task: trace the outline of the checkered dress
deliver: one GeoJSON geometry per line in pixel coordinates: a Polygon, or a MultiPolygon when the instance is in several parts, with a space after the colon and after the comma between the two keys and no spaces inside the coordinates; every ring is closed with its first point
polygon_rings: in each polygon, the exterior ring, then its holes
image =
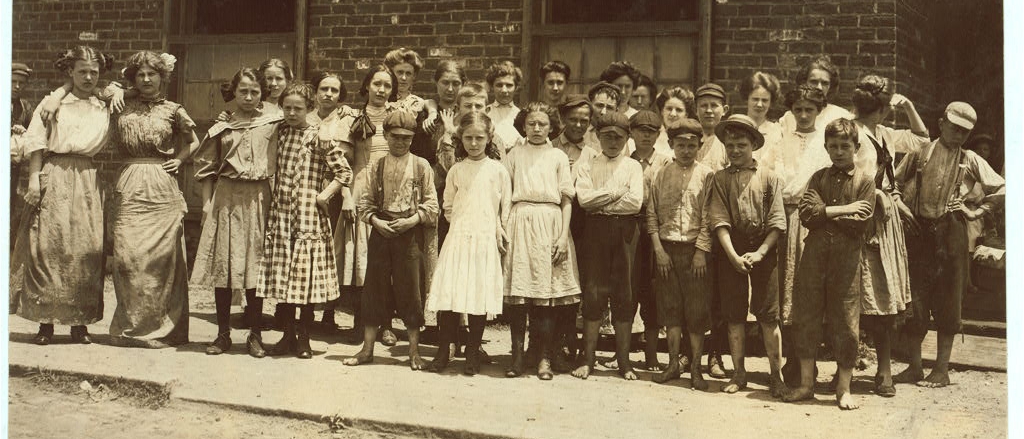
{"type": "Polygon", "coordinates": [[[348,186],[352,181],[352,171],[341,149],[336,142],[317,142],[317,128],[313,126],[297,129],[283,124],[277,132],[277,173],[264,244],[264,259],[257,290],[258,296],[293,304],[323,303],[338,297],[339,288],[331,227],[327,213],[317,206],[316,197],[325,188],[329,178],[348,186]]]}

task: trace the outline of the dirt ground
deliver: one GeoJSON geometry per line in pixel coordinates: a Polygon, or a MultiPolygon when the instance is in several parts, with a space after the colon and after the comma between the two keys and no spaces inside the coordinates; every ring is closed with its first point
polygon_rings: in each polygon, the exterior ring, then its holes
{"type": "Polygon", "coordinates": [[[315,422],[248,413],[211,405],[173,400],[160,402],[132,396],[104,387],[89,385],[87,389],[37,377],[11,377],[9,383],[9,437],[27,439],[80,438],[133,439],[144,437],[184,438],[188,437],[227,438],[320,438],[343,439],[413,439],[409,436],[388,434],[352,429],[332,430],[328,422],[315,422]],[[163,405],[158,408],[147,408],[154,405],[163,405]]]}

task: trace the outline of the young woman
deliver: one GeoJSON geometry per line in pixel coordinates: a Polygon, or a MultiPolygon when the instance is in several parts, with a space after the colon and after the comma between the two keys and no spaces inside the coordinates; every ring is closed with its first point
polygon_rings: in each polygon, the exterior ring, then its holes
{"type": "Polygon", "coordinates": [[[779,80],[772,74],[756,71],[740,83],[739,89],[741,97],[747,106],[746,114],[754,121],[759,131],[765,138],[765,146],[753,154],[757,160],[777,144],[781,140],[782,134],[781,125],[777,122],[768,119],[769,111],[779,102],[780,90],[779,80]]]}
{"type": "Polygon", "coordinates": [[[188,342],[188,286],[183,219],[187,207],[176,177],[182,162],[200,142],[194,131],[195,125],[182,106],[163,98],[164,87],[174,68],[174,56],[144,50],[131,56],[124,71],[124,77],[138,93],[126,100],[124,110],[116,117],[113,134],[120,153],[127,157],[114,191],[113,225],[113,283],[118,301],[110,327],[111,343],[128,346],[160,347],[188,342]]]}
{"type": "Polygon", "coordinates": [[[267,107],[263,110],[268,113],[276,112],[280,112],[279,103],[282,93],[289,84],[294,80],[294,76],[289,66],[285,61],[276,58],[272,58],[262,62],[257,70],[263,78],[263,84],[269,93],[263,99],[263,104],[267,107]]]}
{"type": "Polygon", "coordinates": [[[11,262],[12,290],[17,298],[14,306],[19,316],[39,323],[39,331],[33,341],[40,345],[50,344],[55,324],[70,325],[72,342],[84,344],[93,342],[85,326],[103,318],[104,257],[103,252],[104,214],[96,167],[91,158],[106,145],[110,121],[107,105],[94,96],[97,82],[101,74],[112,67],[112,58],[89,46],[78,46],[61,53],[53,66],[72,81],[71,93],[56,102],[60,113],[55,122],[45,127],[40,112],[43,106],[37,109],[25,134],[24,151],[29,158],[29,179],[24,201],[36,209],[26,220],[34,223],[33,227],[25,227],[19,235],[11,262]]]}
{"type": "Polygon", "coordinates": [[[389,52],[384,56],[384,63],[395,75],[397,79],[395,103],[401,109],[415,114],[424,109],[425,100],[412,92],[417,77],[423,66],[423,61],[417,52],[403,47],[389,52]]]}
{"type": "Polygon", "coordinates": [[[679,86],[665,89],[656,96],[655,103],[657,110],[661,115],[663,124],[660,134],[655,143],[655,150],[659,153],[669,155],[673,154],[666,131],[669,129],[679,127],[684,119],[696,117],[695,97],[691,91],[679,86]]]}
{"type": "MultiPolygon", "coordinates": [[[[840,73],[837,67],[833,64],[828,56],[822,55],[811,60],[798,71],[794,79],[796,85],[807,85],[818,89],[825,93],[827,101],[834,97],[839,88],[840,80],[840,73]]],[[[850,111],[833,104],[828,104],[820,113],[816,120],[816,130],[823,132],[826,125],[836,119],[841,118],[853,119],[854,115],[850,111]]],[[[793,131],[796,126],[796,121],[792,113],[787,111],[779,121],[785,131],[793,131]]]]}
{"type": "Polygon", "coordinates": [[[270,179],[274,175],[276,163],[272,159],[270,140],[281,118],[279,113],[263,113],[259,104],[265,92],[258,70],[243,68],[236,73],[230,83],[222,85],[222,95],[226,102],[233,102],[237,108],[228,122],[217,122],[195,152],[196,178],[202,185],[204,221],[191,279],[192,283],[214,287],[215,293],[218,335],[206,352],[211,355],[217,355],[231,349],[230,323],[231,289],[244,289],[246,298],[245,319],[250,328],[247,344],[249,354],[258,358],[265,356],[259,322],[263,300],[255,295],[262,263],[266,213],[271,198],[270,179]]]}

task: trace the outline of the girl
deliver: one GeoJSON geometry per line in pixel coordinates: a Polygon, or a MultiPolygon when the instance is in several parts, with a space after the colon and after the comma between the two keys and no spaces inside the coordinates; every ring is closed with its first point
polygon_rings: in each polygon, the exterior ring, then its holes
{"type": "Polygon", "coordinates": [[[508,218],[511,200],[511,181],[507,171],[500,163],[499,149],[492,141],[494,135],[490,117],[479,113],[471,113],[462,117],[455,135],[455,153],[457,162],[447,175],[444,211],[451,223],[450,236],[441,249],[438,268],[434,273],[426,306],[427,311],[436,311],[439,330],[438,352],[428,369],[437,373],[446,369],[450,356],[450,343],[455,340],[455,332],[459,326],[459,313],[468,314],[470,333],[466,345],[466,362],[462,371],[468,375],[474,375],[480,370],[480,347],[486,316],[501,314],[504,283],[502,275],[501,256],[505,250],[505,228],[508,218]]]}
{"type": "Polygon", "coordinates": [[[272,58],[261,63],[258,69],[259,74],[263,77],[263,85],[268,91],[267,95],[263,97],[263,105],[267,107],[264,112],[269,113],[280,112],[281,110],[278,104],[281,96],[286,87],[294,80],[294,76],[289,66],[285,61],[276,58],[272,58]]]}
{"type": "Polygon", "coordinates": [[[259,322],[262,311],[262,298],[255,295],[262,263],[266,213],[270,199],[270,180],[276,169],[275,152],[271,147],[270,142],[282,115],[264,113],[258,106],[265,91],[258,71],[243,67],[233,77],[231,82],[222,86],[222,95],[226,102],[234,102],[237,108],[229,121],[214,124],[196,152],[196,179],[202,186],[204,221],[190,282],[214,287],[215,295],[218,335],[206,351],[210,355],[221,354],[231,348],[229,321],[232,289],[244,289],[246,297],[245,319],[250,328],[247,344],[249,354],[258,358],[265,356],[259,322]]]}
{"type": "Polygon", "coordinates": [[[554,331],[555,316],[565,313],[575,314],[574,306],[580,302],[581,291],[575,276],[575,252],[569,230],[571,211],[571,201],[575,194],[572,175],[566,155],[552,146],[548,135],[553,131],[560,131],[560,121],[555,108],[539,101],[525,105],[525,130],[527,142],[510,150],[505,160],[513,185],[512,206],[508,223],[509,247],[506,257],[508,274],[505,280],[505,295],[506,313],[509,317],[512,343],[512,360],[505,374],[509,377],[516,377],[522,374],[527,312],[538,324],[541,359],[537,370],[539,379],[550,380],[553,376],[549,352],[554,331]]]}
{"type": "Polygon", "coordinates": [[[630,101],[631,107],[640,110],[649,109],[654,110],[654,100],[658,93],[657,86],[651,78],[644,74],[640,74],[637,85],[633,91],[630,101]]]}
{"type": "Polygon", "coordinates": [[[780,89],[779,80],[772,74],[756,71],[740,83],[739,90],[741,96],[747,105],[747,114],[755,123],[759,131],[765,138],[764,147],[755,152],[754,158],[759,159],[778,143],[782,135],[780,123],[768,120],[768,114],[771,109],[778,101],[780,89]]]}
{"type": "MultiPolygon", "coordinates": [[[[797,72],[794,83],[798,85],[807,85],[818,89],[825,93],[827,99],[839,90],[840,74],[837,68],[825,54],[811,60],[797,72]]],[[[833,104],[827,104],[825,108],[820,112],[816,120],[816,130],[824,133],[824,127],[829,123],[839,118],[853,119],[854,115],[846,109],[833,104]]],[[[795,130],[796,122],[793,114],[787,111],[779,121],[785,132],[795,130]]]]}
{"type": "Polygon", "coordinates": [[[290,85],[283,90],[279,102],[285,121],[274,134],[277,148],[277,174],[267,227],[268,231],[264,246],[265,257],[256,292],[258,297],[275,299],[282,302],[285,316],[282,340],[270,350],[271,355],[297,354],[298,358],[309,359],[312,355],[309,340],[309,329],[313,319],[313,304],[337,299],[339,291],[330,222],[327,210],[330,199],[344,186],[351,183],[352,173],[340,144],[319,143],[317,128],[307,124],[307,112],[314,108],[314,92],[310,86],[300,83],[290,85]],[[297,330],[294,315],[296,306],[301,310],[297,330]],[[325,184],[326,178],[331,172],[334,178],[325,184]]]}
{"type": "Polygon", "coordinates": [[[898,94],[893,94],[891,83],[888,79],[869,74],[859,81],[853,93],[853,101],[857,114],[855,121],[859,132],[860,148],[856,158],[858,167],[875,178],[876,200],[873,220],[868,229],[867,242],[861,264],[861,313],[865,328],[874,342],[878,359],[878,367],[875,378],[875,393],[881,396],[895,396],[890,358],[896,315],[904,311],[911,300],[906,248],[900,213],[892,194],[894,190],[894,153],[915,151],[929,143],[928,130],[911,101],[898,94]],[[881,124],[891,112],[891,107],[902,109],[909,121],[911,129],[895,130],[881,124]]]}
{"type": "Polygon", "coordinates": [[[411,92],[416,80],[416,78],[423,67],[423,61],[417,52],[403,47],[388,52],[384,58],[384,63],[395,75],[397,79],[395,103],[399,108],[414,114],[419,113],[424,107],[425,100],[411,92]]]}
{"type": "MultiPolygon", "coordinates": [[[[334,73],[322,71],[314,75],[314,80],[310,85],[315,95],[315,111],[306,112],[306,120],[309,125],[317,128],[317,141],[321,150],[341,149],[347,161],[351,163],[353,150],[349,135],[352,123],[358,112],[343,104],[347,92],[340,78],[334,73]]],[[[328,212],[332,228],[335,232],[333,245],[340,284],[348,288],[362,284],[361,276],[354,276],[357,271],[352,253],[354,247],[350,246],[346,247],[343,240],[344,234],[338,234],[342,220],[351,225],[354,216],[355,204],[351,196],[350,188],[346,185],[340,188],[341,202],[330,202],[328,212]]],[[[329,331],[338,330],[335,318],[336,299],[325,303],[321,324],[323,328],[329,331]]],[[[361,335],[349,333],[348,336],[361,339],[361,335]]],[[[287,314],[281,309],[281,315],[287,314]]]]}
{"type": "Polygon", "coordinates": [[[49,344],[53,336],[53,324],[71,325],[71,338],[74,343],[89,344],[92,340],[85,325],[100,321],[103,316],[104,257],[103,253],[104,213],[96,166],[91,159],[106,145],[110,121],[107,105],[94,96],[97,81],[102,73],[112,68],[112,58],[88,46],[78,46],[60,54],[53,66],[72,81],[71,93],[56,101],[61,114],[48,127],[43,124],[40,107],[34,114],[24,138],[24,152],[29,158],[29,178],[25,198],[27,204],[35,208],[22,222],[32,225],[20,231],[11,264],[12,289],[17,299],[15,307],[19,316],[39,323],[39,332],[33,340],[38,345],[49,344]]]}
{"type": "MultiPolygon", "coordinates": [[[[396,85],[398,80],[394,73],[382,63],[370,68],[364,77],[359,92],[366,101],[363,111],[352,119],[348,138],[352,145],[352,167],[354,175],[352,197],[355,201],[367,190],[365,186],[366,178],[364,174],[370,165],[388,154],[389,147],[384,135],[383,123],[388,114],[396,110],[395,100],[398,92],[396,85]]],[[[345,285],[350,285],[361,290],[366,273],[367,249],[367,241],[371,231],[370,225],[357,219],[349,208],[350,203],[346,203],[335,237],[336,242],[341,241],[345,252],[345,285]]],[[[386,346],[393,346],[398,340],[389,323],[381,327],[380,341],[386,346]]],[[[354,340],[362,340],[361,312],[357,308],[356,315],[357,321],[350,337],[354,340]]],[[[433,254],[437,253],[435,244],[433,254]]]]}
{"type": "Polygon", "coordinates": [[[163,99],[164,86],[174,68],[174,57],[144,50],[133,55],[128,59],[124,77],[138,93],[126,100],[125,108],[116,119],[114,128],[115,142],[127,157],[114,191],[113,228],[113,279],[117,305],[110,327],[111,342],[117,345],[153,347],[182,344],[188,341],[188,281],[183,220],[187,207],[176,177],[179,167],[199,141],[194,131],[195,124],[180,104],[163,99]]]}
{"type": "Polygon", "coordinates": [[[677,127],[681,125],[683,120],[696,115],[695,99],[693,93],[689,90],[685,88],[676,86],[664,90],[657,96],[655,103],[657,110],[661,115],[663,123],[661,131],[658,138],[655,143],[655,148],[656,152],[670,156],[674,154],[671,147],[666,133],[668,129],[677,127]]]}
{"type": "Polygon", "coordinates": [[[759,162],[774,170],[783,182],[783,200],[787,221],[785,244],[778,244],[779,272],[779,299],[784,351],[789,357],[781,372],[787,383],[799,382],[799,360],[786,341],[791,339],[792,303],[795,275],[803,250],[803,244],[808,232],[800,221],[798,205],[811,176],[820,169],[831,166],[831,160],[825,149],[823,132],[816,129],[816,119],[819,113],[826,105],[825,95],[821,90],[803,84],[785,95],[785,105],[794,116],[797,124],[795,131],[785,131],[777,144],[763,154],[759,162]]]}

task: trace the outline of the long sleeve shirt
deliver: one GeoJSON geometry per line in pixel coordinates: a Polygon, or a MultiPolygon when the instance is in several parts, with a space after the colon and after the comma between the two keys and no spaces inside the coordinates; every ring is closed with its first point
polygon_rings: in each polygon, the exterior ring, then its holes
{"type": "Polygon", "coordinates": [[[724,144],[713,134],[702,138],[701,148],[697,151],[696,161],[704,164],[716,172],[731,166],[725,150],[724,144]]]}
{"type": "Polygon", "coordinates": [[[729,228],[734,236],[738,234],[755,241],[764,239],[772,228],[784,232],[786,228],[786,219],[783,202],[781,182],[773,172],[758,167],[756,160],[750,167],[741,167],[731,166],[714,174],[709,206],[709,221],[711,230],[716,230],[721,227],[729,228]]]}
{"type": "Polygon", "coordinates": [[[935,140],[920,150],[911,152],[905,157],[895,172],[895,180],[906,204],[914,215],[929,219],[937,219],[946,212],[946,205],[953,197],[964,198],[979,186],[985,195],[980,208],[990,211],[1002,203],[1005,193],[1005,180],[983,159],[972,151],[946,147],[940,140],[935,140]],[[955,185],[958,174],[962,176],[959,186],[955,185]],[[959,161],[962,153],[963,161],[959,161]]]}
{"type": "Polygon", "coordinates": [[[423,158],[408,153],[400,157],[396,157],[390,154],[371,164],[365,173],[366,185],[357,205],[358,216],[365,222],[371,223],[370,219],[373,214],[384,213],[396,217],[407,217],[413,214],[420,214],[422,224],[436,224],[439,212],[437,192],[433,181],[434,175],[429,163],[423,158]]]}
{"type": "Polygon", "coordinates": [[[875,186],[872,178],[854,168],[847,171],[834,167],[829,167],[818,171],[812,175],[808,183],[807,192],[816,195],[812,201],[802,200],[799,205],[799,212],[802,224],[812,232],[827,227],[831,224],[851,236],[855,237],[863,235],[872,216],[871,211],[866,215],[859,215],[855,214],[829,218],[826,213],[826,207],[847,205],[859,201],[867,201],[874,209],[875,201],[875,186]]]}
{"type": "Polygon", "coordinates": [[[578,143],[574,143],[567,138],[564,132],[551,142],[554,148],[562,150],[566,155],[569,161],[570,167],[574,175],[577,168],[577,164],[580,159],[586,159],[601,153],[595,149],[587,146],[586,142],[586,138],[581,139],[578,143]]]}
{"type": "Polygon", "coordinates": [[[271,149],[271,138],[277,134],[278,123],[283,118],[279,115],[262,114],[251,120],[241,121],[219,122],[213,126],[195,154],[196,172],[195,177],[198,182],[211,177],[220,177],[251,181],[264,180],[273,176],[276,170],[276,152],[271,149]]]}
{"type": "Polygon", "coordinates": [[[621,154],[613,159],[601,154],[580,163],[577,172],[575,187],[578,202],[588,213],[608,215],[634,215],[640,212],[643,203],[644,189],[643,169],[639,162],[621,154]]]}
{"type": "Polygon", "coordinates": [[[82,100],[73,94],[69,94],[62,99],[56,122],[47,127],[42,121],[40,116],[41,106],[35,109],[22,141],[23,155],[28,156],[35,151],[41,150],[59,154],[74,154],[92,157],[102,150],[107,142],[110,130],[110,116],[105,103],[94,96],[82,100]]]}
{"type": "Polygon", "coordinates": [[[707,226],[708,218],[707,204],[714,172],[704,164],[696,162],[686,168],[676,161],[672,161],[655,172],[649,180],[647,201],[645,209],[646,230],[650,233],[657,231],[659,238],[664,241],[687,243],[693,243],[697,248],[709,253],[711,249],[710,231],[707,226]]]}

